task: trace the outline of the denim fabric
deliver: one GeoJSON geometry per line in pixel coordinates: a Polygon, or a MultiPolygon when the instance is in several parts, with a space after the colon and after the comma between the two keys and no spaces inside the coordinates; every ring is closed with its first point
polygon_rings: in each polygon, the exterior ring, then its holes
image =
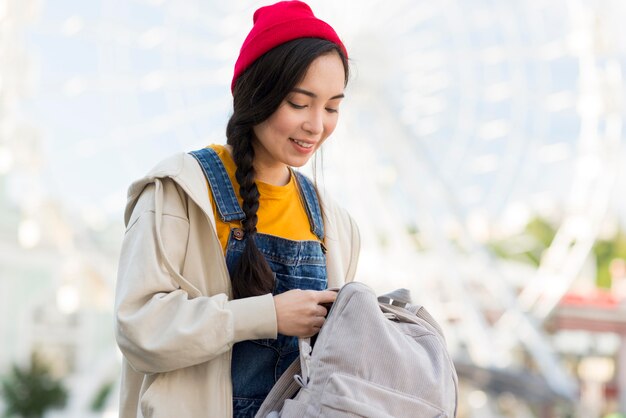
{"type": "Polygon", "coordinates": [[[292,173],[295,173],[299,188],[305,203],[305,207],[311,226],[311,230],[322,242],[324,238],[324,230],[320,206],[316,191],[314,186],[307,177],[300,173],[292,171],[292,173]]]}
{"type": "Polygon", "coordinates": [[[230,222],[236,220],[243,220],[245,216],[239,204],[227,172],[222,162],[216,152],[208,147],[200,150],[189,152],[199,163],[209,183],[220,217],[223,222],[230,222]]]}
{"type": "MultiPolygon", "coordinates": [[[[233,345],[232,357],[233,410],[235,418],[253,418],[272,387],[281,375],[298,356],[297,338],[279,334],[276,339],[267,339],[243,341],[233,345]]],[[[293,289],[323,290],[327,288],[326,263],[323,247],[319,241],[295,241],[271,235],[257,233],[254,239],[260,251],[265,257],[275,275],[274,295],[293,289]]],[[[210,185],[221,219],[236,220],[244,219],[244,215],[237,201],[232,184],[222,163],[215,151],[209,148],[191,152],[201,165],[210,185]]],[[[298,187],[311,227],[311,231],[323,241],[324,232],[320,206],[314,186],[309,179],[299,173],[292,172],[296,175],[298,187]]],[[[226,262],[231,276],[244,249],[247,237],[237,237],[234,229],[230,232],[226,253],[226,262]]]]}

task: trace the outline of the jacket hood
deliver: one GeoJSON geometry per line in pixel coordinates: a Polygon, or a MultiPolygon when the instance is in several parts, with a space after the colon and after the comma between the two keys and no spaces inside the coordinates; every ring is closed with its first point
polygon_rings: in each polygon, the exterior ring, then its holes
{"type": "MultiPolygon", "coordinates": [[[[125,225],[128,225],[131,215],[139,197],[146,186],[153,183],[161,183],[162,178],[170,178],[177,183],[180,187],[205,214],[215,229],[215,219],[207,181],[202,169],[193,156],[187,153],[181,152],[173,155],[157,164],[147,175],[131,184],[128,191],[128,198],[124,217],[125,225]]],[[[360,249],[360,238],[358,228],[348,213],[325,194],[318,191],[324,221],[325,237],[324,242],[328,250],[327,256],[327,269],[330,277],[342,277],[344,281],[351,281],[355,275],[360,249]]]]}
{"type": "MultiPolygon", "coordinates": [[[[158,179],[167,178],[172,178],[204,212],[211,215],[213,214],[211,202],[209,198],[208,189],[204,175],[201,168],[195,159],[188,153],[181,152],[173,155],[159,163],[142,178],[135,181],[130,185],[127,195],[127,203],[124,215],[124,221],[126,226],[139,197],[146,186],[153,183],[158,179]]],[[[210,216],[212,221],[214,222],[213,216],[210,216]]]]}

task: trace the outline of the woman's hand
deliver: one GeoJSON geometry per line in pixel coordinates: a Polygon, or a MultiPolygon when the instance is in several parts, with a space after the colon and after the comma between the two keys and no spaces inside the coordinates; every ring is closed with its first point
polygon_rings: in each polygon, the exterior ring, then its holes
{"type": "Polygon", "coordinates": [[[310,337],[318,333],[325,321],[325,317],[327,314],[327,309],[321,304],[334,302],[338,293],[334,291],[320,291],[293,289],[273,297],[277,318],[278,332],[284,335],[293,336],[304,338],[310,337]]]}

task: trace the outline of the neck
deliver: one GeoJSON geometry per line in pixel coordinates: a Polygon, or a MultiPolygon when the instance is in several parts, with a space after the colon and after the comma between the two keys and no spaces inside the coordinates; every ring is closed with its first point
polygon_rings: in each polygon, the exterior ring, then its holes
{"type": "Polygon", "coordinates": [[[287,165],[268,156],[267,152],[257,144],[253,142],[253,146],[255,149],[255,155],[253,163],[255,171],[255,180],[276,186],[284,186],[289,182],[291,173],[287,165]]]}
{"type": "Polygon", "coordinates": [[[284,186],[289,182],[291,174],[289,169],[286,165],[282,164],[281,166],[269,167],[263,165],[255,160],[254,165],[256,174],[254,179],[258,181],[276,186],[284,186]]]}

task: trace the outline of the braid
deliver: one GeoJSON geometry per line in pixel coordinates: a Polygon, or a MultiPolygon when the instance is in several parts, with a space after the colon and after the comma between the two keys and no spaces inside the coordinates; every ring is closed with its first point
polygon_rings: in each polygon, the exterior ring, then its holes
{"type": "Polygon", "coordinates": [[[254,137],[253,128],[270,117],[297,83],[303,78],[312,61],[323,54],[337,53],[343,62],[346,83],[349,75],[348,62],[341,49],[331,41],[315,38],[298,38],[277,46],[260,57],[237,78],[233,90],[233,113],[228,122],[226,130],[227,144],[233,148],[233,158],[237,168],[235,175],[243,202],[242,208],[245,215],[242,225],[246,238],[244,250],[231,278],[234,299],[265,294],[274,291],[274,276],[268,263],[256,244],[255,240],[259,202],[259,192],[255,182],[254,155],[253,143],[254,137]]]}
{"type": "Polygon", "coordinates": [[[257,212],[259,205],[259,192],[256,184],[254,180],[255,176],[255,172],[253,164],[254,154],[254,150],[250,140],[246,141],[239,141],[233,148],[233,158],[237,167],[235,175],[240,187],[240,194],[243,200],[243,210],[246,217],[242,222],[243,229],[246,234],[252,234],[256,233],[256,225],[258,221],[257,212]]]}
{"type": "Polygon", "coordinates": [[[254,238],[257,231],[256,227],[258,219],[257,215],[260,194],[254,180],[255,172],[253,164],[254,154],[254,149],[252,145],[252,131],[234,128],[230,123],[227,130],[228,143],[233,146],[233,158],[237,167],[235,175],[240,187],[239,192],[243,200],[242,208],[245,215],[242,225],[246,239],[244,250],[231,278],[233,289],[233,295],[234,299],[271,293],[274,286],[274,278],[272,270],[258,248],[254,238]]]}

